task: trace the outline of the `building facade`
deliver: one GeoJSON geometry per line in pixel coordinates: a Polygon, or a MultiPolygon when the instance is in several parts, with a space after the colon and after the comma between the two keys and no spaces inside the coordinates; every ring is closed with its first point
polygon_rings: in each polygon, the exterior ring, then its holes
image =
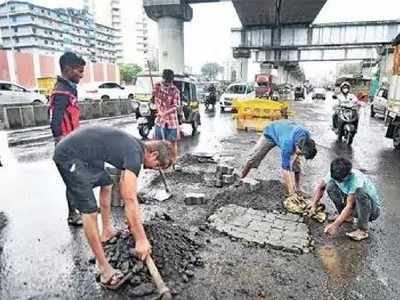
{"type": "Polygon", "coordinates": [[[122,51],[118,54],[120,63],[134,63],[144,67],[148,58],[149,46],[149,20],[144,11],[143,6],[143,0],[82,0],[84,6],[88,7],[90,12],[91,12],[98,23],[105,24],[112,27],[120,33],[121,39],[120,47],[122,51]]]}
{"type": "Polygon", "coordinates": [[[96,62],[106,62],[113,63],[117,61],[120,51],[120,35],[119,31],[110,26],[104,25],[96,22],[92,15],[87,9],[92,1],[88,0],[86,8],[81,10],[60,8],[61,9],[51,9],[41,6],[35,5],[25,1],[9,1],[0,5],[0,20],[1,42],[4,50],[14,50],[18,52],[33,52],[45,55],[59,56],[66,51],[74,51],[89,61],[96,62]]]}

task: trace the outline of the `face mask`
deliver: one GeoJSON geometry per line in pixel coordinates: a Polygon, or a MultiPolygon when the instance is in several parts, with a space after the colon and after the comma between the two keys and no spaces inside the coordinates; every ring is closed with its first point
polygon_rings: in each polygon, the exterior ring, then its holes
{"type": "Polygon", "coordinates": [[[349,89],[348,88],[344,88],[343,90],[342,88],[343,93],[348,93],[349,91],[349,89]]]}

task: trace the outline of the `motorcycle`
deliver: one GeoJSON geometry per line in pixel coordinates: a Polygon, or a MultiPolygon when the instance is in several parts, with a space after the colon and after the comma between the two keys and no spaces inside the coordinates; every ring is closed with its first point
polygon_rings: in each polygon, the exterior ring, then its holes
{"type": "Polygon", "coordinates": [[[400,105],[391,105],[389,108],[387,113],[385,122],[388,127],[387,129],[386,136],[387,138],[391,138],[393,141],[393,145],[396,150],[400,150],[400,105]]]}
{"type": "Polygon", "coordinates": [[[215,106],[217,97],[215,92],[209,92],[206,97],[205,106],[205,107],[206,112],[214,112],[215,110],[215,106]],[[211,110],[210,108],[211,105],[211,110]]]}
{"type": "Polygon", "coordinates": [[[336,120],[333,123],[333,129],[337,136],[340,143],[344,137],[345,142],[349,145],[351,145],[354,139],[354,137],[357,131],[358,121],[359,119],[358,104],[346,103],[342,103],[338,105],[335,111],[336,117],[335,115],[336,120]]]}
{"type": "Polygon", "coordinates": [[[138,126],[139,134],[143,137],[141,138],[147,139],[150,132],[155,125],[155,121],[157,113],[157,109],[155,104],[151,102],[139,102],[139,104],[138,108],[136,112],[136,117],[138,121],[138,126]]]}

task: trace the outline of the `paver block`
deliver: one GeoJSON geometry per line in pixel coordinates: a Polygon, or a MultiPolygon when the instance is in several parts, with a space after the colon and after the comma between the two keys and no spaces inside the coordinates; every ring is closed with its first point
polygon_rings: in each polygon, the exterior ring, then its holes
{"type": "Polygon", "coordinates": [[[218,209],[215,214],[209,217],[210,225],[220,232],[223,232],[233,237],[262,245],[268,245],[273,248],[297,253],[304,253],[309,252],[310,243],[311,244],[307,226],[299,221],[293,221],[292,215],[285,219],[279,219],[277,213],[268,213],[264,211],[256,211],[252,209],[248,209],[232,204],[218,209]]]}
{"type": "Polygon", "coordinates": [[[233,175],[225,175],[227,174],[223,175],[223,181],[224,183],[229,185],[233,184],[235,180],[235,176],[233,175]]]}
{"type": "Polygon", "coordinates": [[[247,189],[251,191],[256,191],[261,187],[261,183],[257,180],[249,178],[243,178],[242,180],[241,178],[240,184],[244,186],[247,189]]]}
{"type": "Polygon", "coordinates": [[[189,193],[185,195],[185,197],[184,201],[186,205],[200,205],[208,203],[207,202],[207,198],[206,200],[205,194],[201,193],[189,193]]]}

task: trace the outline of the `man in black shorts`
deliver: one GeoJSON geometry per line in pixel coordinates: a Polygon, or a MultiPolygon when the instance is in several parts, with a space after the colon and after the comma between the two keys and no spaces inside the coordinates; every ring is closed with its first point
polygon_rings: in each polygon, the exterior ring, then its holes
{"type": "Polygon", "coordinates": [[[137,189],[137,179],[143,163],[145,168],[155,169],[159,168],[166,169],[172,164],[172,147],[170,143],[165,141],[149,141],[144,144],[132,136],[120,130],[109,127],[87,127],[73,132],[60,142],[56,147],[53,159],[67,187],[67,192],[74,206],[82,215],[84,230],[90,246],[96,258],[101,274],[101,282],[104,287],[112,289],[117,288],[128,278],[118,271],[112,268],[104,254],[102,243],[115,236],[115,232],[111,224],[110,211],[112,180],[104,168],[104,164],[108,163],[121,170],[120,191],[125,204],[125,212],[129,227],[136,242],[136,252],[139,258],[144,260],[149,253],[151,249],[142,224],[140,211],[136,193],[137,189]],[[100,185],[100,195],[99,200],[101,209],[102,225],[102,232],[100,236],[97,221],[97,203],[92,189],[100,185]]]}

